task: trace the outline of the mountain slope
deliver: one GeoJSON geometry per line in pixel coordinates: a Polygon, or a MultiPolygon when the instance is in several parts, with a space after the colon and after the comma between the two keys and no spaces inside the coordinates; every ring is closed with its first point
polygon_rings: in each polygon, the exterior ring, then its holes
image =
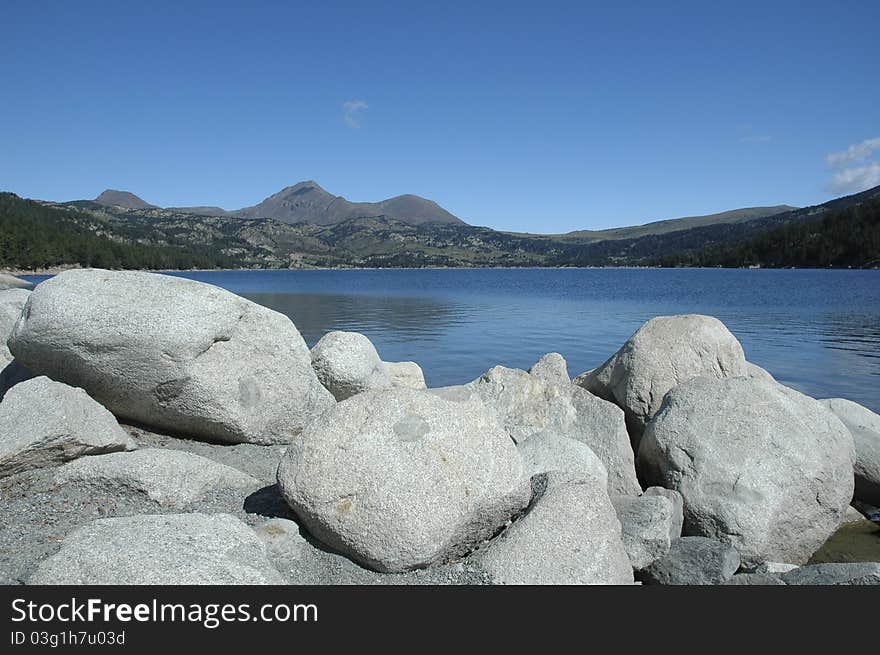
{"type": "Polygon", "coordinates": [[[284,189],[267,198],[257,205],[229,213],[244,218],[270,218],[291,224],[305,222],[317,225],[328,225],[359,217],[384,216],[414,225],[425,223],[449,223],[464,224],[461,220],[432,201],[413,195],[404,195],[375,203],[351,202],[341,196],[333,196],[313,181],[305,181],[284,189]]]}
{"type": "Polygon", "coordinates": [[[145,209],[155,207],[137,196],[127,191],[107,189],[98,196],[94,201],[95,202],[102,205],[123,207],[129,209],[145,209]]]}

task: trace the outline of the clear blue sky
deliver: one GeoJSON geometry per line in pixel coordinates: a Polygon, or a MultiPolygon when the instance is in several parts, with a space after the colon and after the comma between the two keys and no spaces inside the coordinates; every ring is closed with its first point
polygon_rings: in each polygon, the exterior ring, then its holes
{"type": "Polygon", "coordinates": [[[162,206],[208,204],[234,208],[250,205],[285,186],[308,178],[349,199],[373,201],[406,192],[430,197],[471,224],[543,233],[606,227],[763,204],[812,204],[880,182],[880,2],[526,2],[300,2],[46,2],[3,0],[0,53],[0,188],[27,197],[62,200],[94,197],[105,188],[126,189],[162,206]]]}

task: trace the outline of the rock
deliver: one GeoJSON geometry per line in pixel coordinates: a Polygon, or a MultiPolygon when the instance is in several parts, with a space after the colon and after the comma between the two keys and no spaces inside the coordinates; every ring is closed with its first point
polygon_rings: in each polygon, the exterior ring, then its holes
{"type": "Polygon", "coordinates": [[[319,380],[333,395],[338,402],[365,391],[392,388],[392,380],[384,364],[380,359],[374,346],[366,336],[355,332],[334,331],[325,334],[311,350],[311,358],[312,366],[319,380]]]}
{"type": "Polygon", "coordinates": [[[622,528],[622,540],[633,569],[640,570],[645,568],[668,552],[672,543],[681,537],[681,523],[677,514],[678,508],[672,499],[659,495],[626,496],[616,495],[611,497],[611,501],[622,528]]]}
{"type": "Polygon", "coordinates": [[[278,469],[279,489],[304,525],[321,541],[374,569],[385,572],[402,571],[434,564],[462,555],[479,542],[495,533],[510,517],[528,504],[532,492],[515,445],[477,398],[461,402],[449,402],[423,391],[400,388],[365,392],[349,398],[316,419],[288,449],[278,469]]]}
{"type": "Polygon", "coordinates": [[[656,561],[641,573],[641,577],[646,584],[678,585],[714,585],[724,583],[732,578],[740,566],[740,556],[736,549],[729,544],[703,537],[688,536],[674,541],[666,555],[656,561]]]}
{"type": "Polygon", "coordinates": [[[880,585],[880,563],[874,562],[853,562],[851,563],[827,563],[804,566],[783,574],[781,579],[788,585],[880,585]]]}
{"type": "Polygon", "coordinates": [[[778,575],[767,573],[740,573],[735,575],[729,580],[721,584],[724,585],[737,585],[760,586],[780,586],[785,584],[778,575]]]}
{"type": "Polygon", "coordinates": [[[561,354],[555,352],[546,354],[537,362],[533,365],[529,371],[531,375],[549,383],[564,385],[570,384],[571,380],[569,376],[566,361],[561,354]]]}
{"type": "Polygon", "coordinates": [[[763,368],[746,360],[746,374],[748,378],[759,379],[770,382],[776,382],[775,378],[767,371],[763,368]]]}
{"type": "Polygon", "coordinates": [[[761,380],[742,377],[722,379],[696,378],[679,385],[668,394],[660,410],[648,425],[639,449],[639,468],[646,481],[679,491],[684,498],[686,534],[716,538],[734,544],[748,567],[767,561],[805,562],[838,527],[852,495],[853,483],[851,468],[854,455],[851,436],[840,421],[819,402],[792,390],[761,380]]]}
{"type": "Polygon", "coordinates": [[[60,467],[55,473],[55,484],[65,484],[74,483],[112,493],[131,491],[142,493],[163,507],[181,508],[202,498],[210,492],[225,488],[244,489],[261,487],[261,482],[238,470],[192,453],[154,448],[146,448],[141,450],[82,458],[60,467]]]}
{"type": "Polygon", "coordinates": [[[607,488],[607,472],[604,465],[588,445],[580,441],[553,433],[544,432],[533,435],[528,439],[517,444],[527,475],[532,476],[553,471],[569,473],[573,475],[598,478],[604,481],[607,488]]]}
{"type": "Polygon", "coordinates": [[[763,562],[755,568],[754,573],[763,574],[783,574],[798,568],[798,566],[794,564],[775,562],[763,562]]]}
{"type": "Polygon", "coordinates": [[[317,381],[305,342],[287,317],[213,286],[172,276],[129,271],[70,270],[42,283],[34,290],[8,344],[17,360],[32,371],[80,387],[120,417],[170,432],[227,443],[285,443],[293,439],[312,418],[333,405],[333,398],[317,381]]]}
{"type": "Polygon", "coordinates": [[[9,389],[20,383],[35,377],[32,373],[22,366],[14,359],[0,369],[0,401],[4,398],[9,389]]]}
{"type": "Polygon", "coordinates": [[[416,362],[383,362],[385,370],[390,379],[393,386],[423,390],[427,388],[423,372],[420,366],[416,362]]]}
{"type": "Polygon", "coordinates": [[[577,478],[565,473],[554,472],[534,478],[536,494],[529,510],[473,557],[477,564],[487,572],[495,584],[633,584],[633,574],[621,536],[621,527],[601,479],[593,477],[577,478]]]}
{"type": "Polygon", "coordinates": [[[32,283],[6,273],[0,273],[0,291],[3,291],[13,289],[32,289],[35,287],[32,283]]]}
{"type": "Polygon", "coordinates": [[[679,492],[661,487],[650,487],[645,490],[643,495],[648,496],[661,496],[666,498],[673,503],[674,511],[674,522],[672,528],[673,532],[677,532],[677,536],[681,536],[683,531],[684,519],[684,500],[679,492]]]}
{"type": "Polygon", "coordinates": [[[624,410],[634,449],[638,450],[638,441],[646,423],[660,407],[666,393],[683,382],[695,377],[723,378],[747,375],[746,362],[740,343],[717,318],[699,315],[657,316],[638,329],[617,353],[601,366],[587,375],[578,377],[579,385],[598,396],[615,403],[624,410]]]}
{"type": "Polygon", "coordinates": [[[13,361],[13,357],[7,346],[7,341],[12,332],[15,325],[19,318],[31,292],[24,289],[14,288],[0,292],[0,368],[13,361]]]}
{"type": "Polygon", "coordinates": [[[850,505],[846,510],[842,520],[842,524],[858,522],[865,520],[866,517],[856,508],[850,505]]]}
{"type": "Polygon", "coordinates": [[[29,584],[54,585],[251,585],[282,584],[284,580],[268,559],[265,546],[252,530],[231,514],[192,514],[142,515],[97,520],[76,530],[65,538],[60,550],[40,564],[30,580],[29,584]]]}
{"type": "Polygon", "coordinates": [[[136,449],[135,443],[119,425],[113,415],[82,391],[42,376],[19,384],[8,391],[0,405],[0,478],[24,471],[56,465],[84,455],[92,455],[136,449]]]}
{"type": "MultiPolygon", "coordinates": [[[[551,433],[587,444],[603,463],[607,471],[609,493],[637,495],[641,493],[635,471],[634,459],[621,410],[613,405],[572,384],[554,384],[521,370],[498,366],[491,369],[477,380],[468,385],[498,416],[501,423],[518,444],[539,433],[551,433]]],[[[443,391],[447,394],[460,392],[443,391]]]]}
{"type": "Polygon", "coordinates": [[[840,419],[853,436],[855,446],[856,460],[854,468],[855,478],[855,499],[874,505],[880,505],[880,416],[855,402],[839,398],[834,398],[821,401],[840,419]]]}

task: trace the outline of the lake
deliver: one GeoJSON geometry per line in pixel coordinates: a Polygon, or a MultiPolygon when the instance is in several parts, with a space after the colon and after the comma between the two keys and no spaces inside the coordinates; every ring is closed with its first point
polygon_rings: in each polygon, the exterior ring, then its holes
{"type": "Polygon", "coordinates": [[[422,365],[429,387],[465,383],[497,364],[526,369],[546,352],[558,351],[567,359],[572,376],[603,363],[643,322],[656,315],[699,313],[717,316],[741,340],[748,359],[768,369],[778,380],[815,397],[845,397],[880,412],[880,271],[698,269],[450,269],[386,270],[312,270],[184,272],[176,275],[217,285],[290,316],[311,347],[328,330],[360,331],[370,338],[385,361],[412,360],[422,365]]]}

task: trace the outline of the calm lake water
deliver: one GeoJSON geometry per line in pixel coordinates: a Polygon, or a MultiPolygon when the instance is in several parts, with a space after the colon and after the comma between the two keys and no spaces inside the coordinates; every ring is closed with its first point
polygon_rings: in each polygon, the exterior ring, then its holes
{"type": "Polygon", "coordinates": [[[544,353],[556,350],[565,356],[572,376],[603,363],[643,322],[656,315],[700,313],[718,316],[741,341],[748,359],[768,369],[778,380],[816,397],[846,397],[880,412],[880,271],[669,269],[446,269],[438,270],[239,271],[175,273],[180,276],[217,285],[290,316],[311,347],[328,330],[360,331],[370,337],[384,360],[414,360],[423,367],[429,387],[467,382],[497,364],[526,369],[544,353]]]}

